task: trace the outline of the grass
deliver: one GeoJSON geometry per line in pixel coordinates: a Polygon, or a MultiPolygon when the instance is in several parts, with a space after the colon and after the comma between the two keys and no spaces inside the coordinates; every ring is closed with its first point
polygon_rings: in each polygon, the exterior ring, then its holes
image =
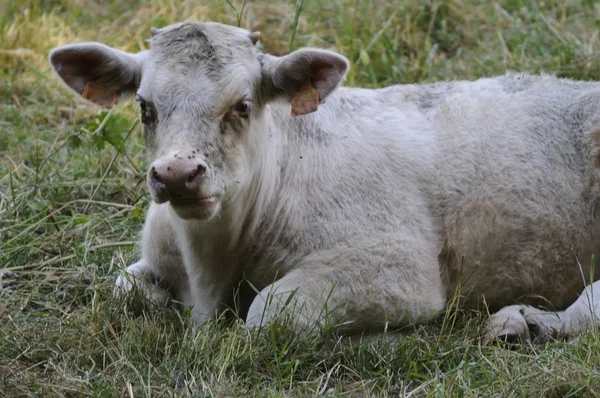
{"type": "Polygon", "coordinates": [[[145,47],[150,28],[186,19],[215,20],[263,31],[265,49],[278,55],[306,45],[336,49],[351,59],[352,67],[347,84],[369,87],[447,79],[469,79],[503,73],[506,69],[550,73],[581,79],[600,79],[600,3],[592,0],[550,1],[514,0],[490,1],[478,0],[398,0],[214,1],[134,0],[100,1],[82,0],[3,0],[0,6],[0,266],[3,284],[0,293],[0,396],[259,396],[401,396],[600,396],[600,337],[592,333],[568,343],[552,342],[546,345],[525,345],[514,350],[480,346],[481,325],[485,314],[450,311],[441,319],[410,331],[392,343],[389,338],[349,339],[327,333],[306,339],[268,330],[250,336],[239,320],[219,319],[200,329],[185,316],[130,300],[116,301],[110,295],[117,271],[133,262],[138,255],[136,242],[148,203],[144,179],[146,163],[134,104],[122,105],[107,114],[80,102],[59,85],[48,69],[47,52],[54,46],[75,41],[96,40],[133,52],[145,47]]]}

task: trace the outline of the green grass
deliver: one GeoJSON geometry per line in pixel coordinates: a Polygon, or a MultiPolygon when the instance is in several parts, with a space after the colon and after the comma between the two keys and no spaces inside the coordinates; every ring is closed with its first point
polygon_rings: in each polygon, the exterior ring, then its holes
{"type": "Polygon", "coordinates": [[[592,333],[568,343],[554,342],[544,345],[525,345],[514,350],[480,346],[481,326],[486,314],[449,312],[444,318],[398,337],[391,332],[387,338],[347,339],[327,333],[306,339],[268,330],[250,336],[240,321],[223,318],[199,328],[177,312],[146,306],[134,300],[116,301],[110,296],[116,273],[138,257],[136,242],[148,203],[144,179],[146,164],[136,113],[131,103],[99,116],[99,109],[80,102],[60,86],[49,70],[46,53],[54,46],[75,41],[97,40],[132,52],[145,47],[150,28],[186,19],[215,20],[263,31],[265,50],[279,55],[306,45],[336,49],[351,59],[352,67],[347,84],[374,87],[397,83],[473,78],[503,73],[506,69],[550,73],[581,79],[600,79],[600,3],[592,0],[503,1],[315,0],[274,2],[258,1],[215,1],[188,2],[169,0],[102,1],[80,0],[3,0],[0,5],[0,269],[4,269],[0,294],[0,396],[311,396],[315,395],[550,396],[600,396],[600,337],[592,333]]]}

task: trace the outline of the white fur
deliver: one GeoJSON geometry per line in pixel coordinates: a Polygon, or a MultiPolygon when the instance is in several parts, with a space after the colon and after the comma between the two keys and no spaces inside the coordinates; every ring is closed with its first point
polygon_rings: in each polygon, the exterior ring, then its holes
{"type": "MultiPolygon", "coordinates": [[[[286,303],[299,331],[327,322],[349,331],[404,325],[427,320],[443,310],[450,295],[458,293],[464,306],[497,309],[515,302],[539,304],[539,295],[558,310],[572,305],[585,285],[582,275],[589,275],[591,255],[600,253],[598,210],[598,149],[600,145],[600,84],[513,73],[495,78],[428,85],[398,85],[379,90],[334,87],[344,79],[346,60],[335,53],[308,51],[300,64],[261,54],[246,37],[249,32],[216,24],[191,24],[161,30],[154,38],[150,57],[145,58],[138,93],[157,103],[159,123],[148,152],[151,162],[175,151],[185,156],[192,147],[210,148],[216,142],[230,159],[221,166],[217,152],[207,154],[210,176],[203,189],[222,194],[221,206],[210,216],[180,218],[169,203],[151,205],[143,235],[142,260],[127,270],[136,279],[142,270],[166,281],[173,297],[191,307],[193,316],[200,323],[232,303],[232,292],[242,278],[261,291],[249,304],[248,323],[253,327],[277,319],[286,303]],[[206,77],[214,64],[177,64],[188,55],[181,53],[161,53],[161,40],[186,29],[199,29],[213,45],[217,56],[233,55],[218,70],[222,77],[206,77]],[[289,100],[299,85],[291,78],[318,81],[327,100],[315,113],[291,119],[289,100]],[[246,92],[255,97],[251,115],[237,134],[219,134],[215,108],[224,109],[246,92]]],[[[583,329],[598,311],[580,300],[554,318],[525,305],[507,308],[491,319],[488,338],[530,336],[530,324],[548,336],[583,329]]],[[[131,285],[119,278],[116,289],[131,289],[131,285]]]]}

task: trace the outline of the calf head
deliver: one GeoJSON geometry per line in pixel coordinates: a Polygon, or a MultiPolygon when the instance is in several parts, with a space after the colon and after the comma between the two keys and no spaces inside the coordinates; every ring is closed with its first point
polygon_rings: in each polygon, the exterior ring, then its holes
{"type": "Polygon", "coordinates": [[[314,49],[303,49],[280,58],[261,53],[257,46],[259,35],[240,28],[214,23],[197,23],[189,22],[152,30],[149,50],[134,54],[120,51],[99,43],[79,43],[56,48],[50,54],[51,64],[58,75],[70,88],[89,101],[110,108],[125,96],[134,94],[139,105],[144,131],[145,144],[150,163],[147,178],[150,194],[156,203],[169,202],[180,218],[205,220],[214,217],[251,179],[256,170],[257,159],[266,149],[268,103],[280,100],[301,104],[291,113],[302,114],[317,110],[316,102],[323,101],[343,80],[348,64],[345,58],[332,52],[314,49]]]}

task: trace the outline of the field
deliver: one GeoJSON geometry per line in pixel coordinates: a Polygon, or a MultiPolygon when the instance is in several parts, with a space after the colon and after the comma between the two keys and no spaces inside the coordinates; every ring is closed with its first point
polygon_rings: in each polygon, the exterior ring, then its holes
{"type": "Polygon", "coordinates": [[[186,19],[215,20],[262,31],[265,51],[280,55],[305,45],[333,49],[347,56],[353,63],[346,84],[368,87],[449,79],[470,79],[503,73],[507,70],[551,73],[578,79],[600,79],[600,3],[593,0],[498,0],[398,0],[214,1],[136,0],[1,0],[0,15],[0,396],[111,396],[136,397],[163,396],[524,396],[600,396],[600,336],[590,334],[566,343],[525,344],[513,350],[479,345],[485,313],[451,310],[432,323],[382,338],[348,339],[329,332],[306,339],[269,330],[249,335],[241,320],[220,319],[198,328],[183,314],[112,297],[112,286],[118,271],[138,258],[137,239],[148,205],[145,177],[146,164],[137,111],[132,101],[107,113],[75,99],[51,74],[46,54],[55,46],[76,41],[95,40],[132,52],[145,48],[150,28],[186,19]]]}

